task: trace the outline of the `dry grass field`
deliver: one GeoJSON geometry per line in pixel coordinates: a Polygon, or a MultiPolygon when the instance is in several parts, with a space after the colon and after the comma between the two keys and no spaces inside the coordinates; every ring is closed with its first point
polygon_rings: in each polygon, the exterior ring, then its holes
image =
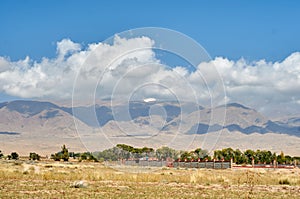
{"type": "Polygon", "coordinates": [[[198,169],[155,168],[119,167],[108,167],[101,163],[81,162],[61,162],[43,161],[39,162],[27,161],[12,161],[0,160],[0,198],[110,198],[218,198],[300,198],[300,169],[294,169],[290,170],[284,169],[275,170],[253,169],[234,169],[220,170],[198,169]],[[77,182],[79,188],[74,187],[77,182]]]}

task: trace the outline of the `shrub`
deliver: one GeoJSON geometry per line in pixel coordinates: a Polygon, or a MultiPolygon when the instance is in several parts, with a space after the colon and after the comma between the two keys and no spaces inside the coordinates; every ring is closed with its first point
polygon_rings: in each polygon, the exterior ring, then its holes
{"type": "Polygon", "coordinates": [[[83,152],[85,153],[81,153],[80,156],[79,160],[80,162],[84,160],[98,162],[98,160],[92,153],[88,152],[83,152]]]}
{"type": "Polygon", "coordinates": [[[64,144],[61,148],[61,151],[57,153],[53,154],[51,154],[51,159],[55,160],[56,161],[60,161],[62,158],[64,161],[68,161],[69,157],[69,153],[68,150],[64,144]]]}
{"type": "Polygon", "coordinates": [[[30,160],[40,160],[40,155],[36,154],[38,153],[33,152],[31,154],[30,152],[29,159],[30,160]]]}
{"type": "Polygon", "coordinates": [[[55,161],[60,161],[61,159],[62,158],[60,153],[54,153],[56,154],[51,154],[51,159],[53,159],[55,161]]]}
{"type": "Polygon", "coordinates": [[[281,179],[283,180],[279,180],[279,184],[282,185],[290,185],[290,183],[288,179],[281,179]]]}
{"type": "Polygon", "coordinates": [[[68,161],[69,157],[69,153],[68,150],[64,144],[61,148],[62,148],[61,152],[62,154],[62,158],[64,161],[68,161]]]}
{"type": "Polygon", "coordinates": [[[11,155],[11,159],[16,160],[20,159],[19,158],[19,157],[18,153],[14,152],[12,152],[11,155]]]}

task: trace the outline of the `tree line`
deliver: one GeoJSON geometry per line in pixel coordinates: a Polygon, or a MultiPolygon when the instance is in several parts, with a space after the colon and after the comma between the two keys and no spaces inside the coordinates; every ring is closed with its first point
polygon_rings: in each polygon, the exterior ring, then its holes
{"type": "Polygon", "coordinates": [[[3,159],[14,160],[18,160],[19,156],[20,155],[16,152],[12,152],[12,153],[5,156],[0,149],[0,159],[5,158],[3,159]]]}
{"type": "MultiPolygon", "coordinates": [[[[16,160],[20,159],[19,158],[19,154],[16,152],[11,152],[10,154],[6,155],[3,154],[1,150],[0,151],[0,159],[16,160]]],[[[40,155],[38,155],[38,154],[34,152],[30,152],[29,156],[29,160],[40,160],[40,155]]]]}
{"type": "Polygon", "coordinates": [[[282,152],[278,155],[268,150],[256,150],[256,151],[249,149],[242,151],[239,149],[226,148],[224,149],[214,151],[212,156],[210,156],[208,151],[204,149],[198,148],[194,150],[188,151],[180,150],[176,150],[166,146],[161,147],[155,150],[155,149],[147,147],[139,148],[124,144],[117,144],[115,147],[98,152],[94,152],[92,153],[88,152],[82,153],[70,153],[69,157],[78,158],[79,160],[102,161],[108,161],[129,160],[140,159],[149,160],[149,159],[161,161],[170,158],[176,161],[209,161],[213,160],[220,161],[228,161],[232,160],[235,164],[251,164],[253,160],[255,164],[271,164],[275,161],[279,164],[292,164],[295,160],[300,163],[300,157],[293,157],[286,155],[282,152]]]}
{"type": "MultiPolygon", "coordinates": [[[[148,147],[139,148],[124,144],[117,144],[115,147],[98,152],[85,152],[81,153],[69,152],[65,145],[62,146],[60,151],[51,155],[50,158],[56,161],[68,161],[70,158],[77,159],[80,161],[94,161],[94,162],[126,160],[136,160],[140,159],[149,160],[156,160],[161,161],[170,158],[176,161],[209,161],[213,160],[220,161],[228,161],[232,160],[235,164],[251,164],[253,160],[255,164],[271,164],[275,161],[279,164],[293,164],[294,161],[300,162],[300,157],[294,157],[286,155],[282,152],[279,154],[273,153],[268,150],[256,150],[256,151],[249,149],[242,151],[239,149],[226,148],[224,149],[214,151],[212,156],[210,156],[208,151],[204,149],[199,148],[190,151],[178,150],[173,149],[166,146],[161,147],[155,150],[155,149],[148,147]]],[[[19,156],[16,152],[12,152],[10,155],[4,156],[0,150],[0,158],[13,159],[17,160],[19,156]]],[[[40,160],[40,155],[32,151],[29,155],[29,160],[40,160]]]]}
{"type": "Polygon", "coordinates": [[[270,164],[274,162],[275,161],[279,164],[292,164],[295,160],[298,162],[300,161],[300,157],[292,157],[288,155],[284,155],[283,151],[279,154],[273,153],[271,151],[267,150],[259,150],[253,151],[255,150],[248,149],[243,152],[241,150],[237,149],[235,150],[231,148],[224,148],[226,149],[219,150],[215,150],[214,153],[214,158],[218,160],[230,161],[232,159],[234,163],[239,164],[251,164],[253,160],[255,164],[270,164]]]}

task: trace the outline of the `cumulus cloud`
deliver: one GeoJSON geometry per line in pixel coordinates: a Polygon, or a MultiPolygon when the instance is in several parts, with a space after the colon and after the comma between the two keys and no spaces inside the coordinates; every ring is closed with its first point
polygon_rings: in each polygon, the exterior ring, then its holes
{"type": "Polygon", "coordinates": [[[59,59],[63,58],[69,54],[75,53],[76,52],[80,50],[81,49],[81,45],[76,43],[75,43],[69,39],[63,39],[62,41],[58,42],[57,43],[57,51],[58,57],[59,59]]]}
{"type": "Polygon", "coordinates": [[[239,102],[272,115],[274,111],[286,109],[292,113],[299,106],[300,98],[300,52],[295,52],[281,62],[269,62],[262,60],[250,63],[243,59],[235,61],[226,58],[218,57],[208,62],[200,63],[193,72],[182,66],[172,67],[165,66],[157,59],[153,50],[154,41],[147,37],[141,37],[126,39],[115,36],[112,44],[102,43],[93,43],[84,48],[79,44],[67,39],[57,42],[57,57],[52,59],[44,58],[39,63],[27,57],[23,60],[12,62],[8,57],[0,57],[0,91],[10,95],[25,98],[38,98],[47,100],[68,99],[74,98],[79,101],[88,99],[92,102],[94,98],[101,99],[142,99],[154,97],[164,99],[197,100],[202,104],[210,103],[212,99],[217,99],[217,103],[232,102],[239,102]],[[226,96],[223,91],[225,88],[226,96]]]}
{"type": "Polygon", "coordinates": [[[276,114],[275,112],[288,110],[287,111],[292,113],[300,97],[300,52],[295,52],[282,61],[273,63],[262,60],[256,62],[248,63],[243,59],[241,59],[235,62],[224,58],[217,58],[211,62],[218,68],[218,69],[223,79],[227,94],[231,101],[237,101],[249,105],[269,114],[276,114]]]}
{"type": "Polygon", "coordinates": [[[144,50],[143,52],[133,53],[126,55],[127,52],[141,48],[150,48],[152,44],[151,40],[145,37],[130,39],[123,39],[116,36],[112,45],[101,43],[90,44],[86,49],[81,50],[81,45],[73,42],[69,39],[65,39],[57,43],[57,57],[53,59],[43,58],[42,62],[36,62],[27,57],[23,60],[15,62],[11,62],[8,58],[0,57],[0,91],[15,96],[26,98],[67,99],[72,97],[73,87],[74,81],[77,80],[76,88],[82,91],[82,96],[87,92],[92,91],[101,75],[107,70],[114,70],[117,66],[122,73],[120,65],[126,65],[127,62],[145,62],[150,61],[155,56],[151,50],[144,50]],[[119,60],[115,58],[122,56],[119,60]]]}

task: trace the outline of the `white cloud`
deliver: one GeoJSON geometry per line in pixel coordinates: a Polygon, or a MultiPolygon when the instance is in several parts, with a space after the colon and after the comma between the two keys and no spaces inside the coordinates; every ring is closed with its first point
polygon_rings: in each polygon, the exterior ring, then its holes
{"type": "Polygon", "coordinates": [[[283,61],[281,62],[269,63],[263,60],[251,63],[247,63],[242,59],[235,62],[229,60],[225,58],[217,58],[212,61],[217,67],[222,77],[223,77],[227,93],[231,100],[240,102],[261,110],[264,107],[270,107],[264,109],[265,113],[269,113],[280,110],[281,112],[286,110],[289,103],[290,107],[294,107],[295,102],[292,98],[296,99],[296,101],[300,99],[300,53],[297,52],[292,54],[283,61]]]}
{"type": "Polygon", "coordinates": [[[69,54],[71,54],[80,50],[81,49],[81,45],[76,43],[75,43],[69,39],[63,39],[62,41],[58,42],[57,43],[57,50],[58,58],[62,59],[63,58],[69,54]]]}
{"type": "MultiPolygon", "coordinates": [[[[85,96],[85,92],[93,92],[93,89],[102,73],[107,69],[113,69],[117,67],[122,72],[123,68],[130,66],[129,62],[144,62],[151,61],[154,56],[153,52],[149,49],[141,52],[122,55],[129,51],[141,48],[150,48],[152,44],[151,40],[145,37],[130,39],[128,40],[116,37],[113,45],[103,44],[104,43],[90,44],[87,49],[82,50],[80,45],[68,39],[65,39],[57,43],[57,57],[53,59],[44,58],[41,62],[33,62],[28,56],[23,60],[15,62],[11,62],[8,58],[0,57],[0,91],[15,96],[26,98],[48,98],[53,99],[68,98],[72,97],[73,84],[78,73],[78,83],[75,87],[84,93],[81,94],[85,96]],[[116,63],[110,64],[117,57],[123,55],[122,59],[118,59],[116,63]],[[120,68],[120,65],[125,66],[120,68]]],[[[111,85],[111,82],[106,83],[111,85]]]]}
{"type": "Polygon", "coordinates": [[[150,49],[155,44],[152,40],[146,37],[126,39],[115,36],[113,44],[97,43],[91,44],[85,49],[79,44],[68,39],[64,39],[57,43],[57,57],[53,59],[44,58],[40,63],[28,58],[14,62],[5,57],[0,57],[0,92],[4,92],[10,95],[26,98],[40,98],[48,100],[55,99],[71,99],[75,81],[75,98],[79,100],[86,99],[91,100],[95,98],[113,98],[117,99],[134,97],[142,99],[154,97],[155,98],[190,100],[196,96],[201,103],[210,103],[211,97],[226,102],[239,102],[266,112],[288,106],[292,107],[299,106],[300,96],[300,53],[296,52],[287,57],[284,61],[272,63],[261,60],[250,63],[243,59],[234,61],[219,57],[207,63],[201,63],[194,72],[190,72],[186,68],[178,66],[173,68],[163,66],[156,58],[154,51],[150,49]],[[224,86],[226,90],[227,96],[222,95],[222,80],[219,75],[223,78],[224,86]]]}
{"type": "Polygon", "coordinates": [[[3,57],[0,57],[0,73],[4,72],[10,69],[11,65],[9,60],[3,57]]]}

